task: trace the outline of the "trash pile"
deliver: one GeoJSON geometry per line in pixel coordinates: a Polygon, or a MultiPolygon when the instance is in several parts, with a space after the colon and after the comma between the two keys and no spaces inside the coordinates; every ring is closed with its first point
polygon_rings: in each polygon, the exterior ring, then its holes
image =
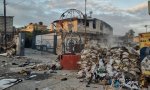
{"type": "MultiPolygon", "coordinates": [[[[108,85],[112,84],[112,79],[115,83],[114,84],[114,87],[124,87],[132,89],[137,89],[139,88],[139,84],[138,81],[140,77],[140,72],[141,74],[140,67],[139,57],[138,53],[132,53],[133,50],[130,50],[124,47],[116,47],[108,49],[104,48],[100,48],[102,47],[98,44],[93,42],[92,44],[88,44],[86,45],[84,50],[81,53],[81,60],[77,63],[80,65],[80,69],[77,75],[79,77],[77,78],[82,78],[87,81],[88,81],[88,84],[94,81],[95,82],[102,84],[108,84],[108,85]]],[[[134,52],[136,52],[135,49],[134,52]]]]}
{"type": "Polygon", "coordinates": [[[11,57],[15,55],[16,51],[14,48],[10,48],[12,49],[9,49],[5,52],[7,53],[1,53],[0,56],[11,57]]]}
{"type": "Polygon", "coordinates": [[[56,70],[60,70],[61,69],[60,62],[55,62],[51,63],[47,63],[49,64],[42,63],[32,66],[31,69],[38,70],[38,71],[51,70],[49,69],[56,70]]]}
{"type": "Polygon", "coordinates": [[[150,55],[147,56],[142,60],[141,64],[141,68],[142,72],[146,71],[150,71],[150,55]]]}
{"type": "Polygon", "coordinates": [[[42,64],[36,64],[38,65],[34,65],[31,69],[38,70],[39,71],[48,70],[50,67],[50,65],[42,64]]]}
{"type": "Polygon", "coordinates": [[[148,88],[148,87],[150,84],[150,55],[146,55],[144,59],[142,60],[141,65],[141,72],[142,72],[140,80],[141,81],[141,85],[139,86],[143,87],[148,88]]]}

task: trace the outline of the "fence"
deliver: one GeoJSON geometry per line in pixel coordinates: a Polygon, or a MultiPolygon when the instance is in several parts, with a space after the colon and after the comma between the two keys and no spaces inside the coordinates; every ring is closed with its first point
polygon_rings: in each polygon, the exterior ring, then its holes
{"type": "Polygon", "coordinates": [[[57,42],[57,37],[59,37],[55,34],[54,33],[50,34],[38,35],[37,34],[35,41],[35,45],[37,50],[42,51],[43,51],[56,54],[57,42]]]}

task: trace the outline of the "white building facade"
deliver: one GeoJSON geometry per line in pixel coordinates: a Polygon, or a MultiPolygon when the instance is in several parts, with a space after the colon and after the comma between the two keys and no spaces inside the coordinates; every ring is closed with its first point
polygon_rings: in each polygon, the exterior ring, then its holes
{"type": "MultiPolygon", "coordinates": [[[[110,25],[103,21],[95,18],[88,18],[86,21],[86,32],[89,33],[93,33],[94,34],[98,33],[110,35],[113,35],[113,29],[110,25]]],[[[78,22],[78,32],[85,32],[84,19],[80,20],[78,22]]]]}

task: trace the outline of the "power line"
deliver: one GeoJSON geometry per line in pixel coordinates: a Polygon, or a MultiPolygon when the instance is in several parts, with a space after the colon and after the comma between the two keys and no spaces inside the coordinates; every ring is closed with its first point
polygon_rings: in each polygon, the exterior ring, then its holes
{"type": "MultiPolygon", "coordinates": [[[[6,25],[6,0],[4,0],[4,28],[5,40],[5,46],[7,50],[7,46],[6,35],[6,28],[7,30],[6,25]]],[[[5,50],[5,52],[6,52],[6,51],[5,50]]]]}

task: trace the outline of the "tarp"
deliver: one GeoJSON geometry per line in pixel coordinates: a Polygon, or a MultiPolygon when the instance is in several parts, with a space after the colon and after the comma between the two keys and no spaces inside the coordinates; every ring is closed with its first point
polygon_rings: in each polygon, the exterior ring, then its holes
{"type": "Polygon", "coordinates": [[[1,79],[0,82],[0,90],[2,90],[10,87],[22,81],[21,79],[1,79]]]}

